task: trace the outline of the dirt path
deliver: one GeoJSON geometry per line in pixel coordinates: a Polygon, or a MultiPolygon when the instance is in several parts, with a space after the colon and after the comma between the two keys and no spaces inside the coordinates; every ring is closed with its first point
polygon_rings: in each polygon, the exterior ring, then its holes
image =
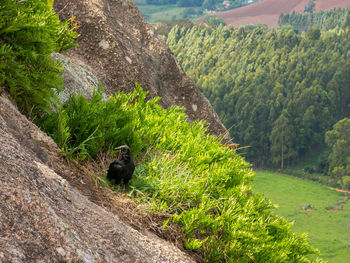
{"type": "Polygon", "coordinates": [[[350,191],[336,188],[332,187],[327,187],[330,189],[334,190],[338,192],[341,192],[350,194],[350,191]]]}

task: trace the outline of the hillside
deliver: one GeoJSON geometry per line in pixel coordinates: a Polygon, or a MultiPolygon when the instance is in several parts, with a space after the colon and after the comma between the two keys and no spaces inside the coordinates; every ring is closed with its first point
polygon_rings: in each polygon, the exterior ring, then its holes
{"type": "MultiPolygon", "coordinates": [[[[299,13],[303,13],[305,5],[310,1],[308,0],[263,0],[263,1],[256,3],[243,7],[237,9],[221,12],[216,13],[216,15],[224,19],[227,24],[236,27],[247,25],[251,25],[266,24],[270,27],[277,28],[278,26],[278,19],[281,13],[291,13],[294,11],[299,13]]],[[[315,0],[315,11],[325,10],[329,10],[333,8],[340,7],[350,7],[350,0],[315,0]]],[[[199,23],[203,21],[203,17],[195,21],[199,23]]]]}
{"type": "MultiPolygon", "coordinates": [[[[259,27],[251,29],[224,27],[212,28],[200,25],[189,27],[174,27],[167,37],[167,42],[174,52],[185,70],[194,80],[211,102],[226,126],[230,128],[231,135],[237,143],[248,148],[244,149],[247,158],[257,166],[278,166],[282,169],[303,159],[317,149],[325,147],[325,134],[338,121],[348,116],[350,98],[349,87],[350,83],[349,76],[350,65],[348,61],[349,39],[349,31],[345,30],[339,34],[332,32],[322,32],[318,29],[311,30],[307,33],[298,34],[293,31],[276,30],[259,27]]],[[[321,159],[316,169],[323,173],[328,164],[321,159]]]]}
{"type": "Polygon", "coordinates": [[[66,20],[75,15],[78,26],[78,31],[80,35],[75,42],[79,44],[79,48],[72,49],[66,55],[77,64],[87,68],[96,75],[104,88],[105,93],[109,95],[119,91],[133,91],[135,82],[139,82],[144,89],[149,91],[149,97],[161,97],[161,106],[168,107],[176,105],[185,107],[187,115],[191,121],[198,119],[208,121],[209,129],[213,134],[220,135],[225,134],[226,130],[208,101],[199,91],[192,80],[187,76],[179,65],[174,56],[163,40],[155,35],[152,28],[146,22],[132,0],[118,0],[114,1],[104,0],[79,0],[75,1],[63,0],[54,0],[54,8],[62,20],[66,20]]]}
{"type": "MultiPolygon", "coordinates": [[[[75,46],[73,42],[78,28],[75,17],[62,23],[46,0],[4,0],[0,8],[0,148],[1,198],[0,207],[1,221],[0,258],[2,262],[135,262],[233,262],[324,262],[316,258],[318,250],[310,246],[305,236],[291,232],[289,222],[271,212],[272,204],[252,192],[251,180],[254,175],[247,162],[229,145],[222,143],[222,138],[209,134],[206,123],[197,120],[190,122],[182,107],[174,106],[164,109],[160,103],[160,98],[147,99],[148,93],[136,82],[133,92],[112,92],[107,80],[106,89],[112,95],[106,96],[101,85],[95,86],[95,77],[76,83],[92,83],[89,89],[95,89],[90,99],[78,92],[74,93],[65,101],[58,101],[58,94],[71,85],[62,86],[62,65],[51,57],[54,52],[60,59],[66,51],[75,46]],[[129,184],[115,185],[105,177],[109,163],[117,158],[119,151],[116,146],[129,145],[136,167],[133,177],[129,184]],[[156,237],[154,233],[173,242],[169,243],[156,237]],[[198,257],[188,258],[195,253],[198,257]]],[[[94,0],[93,4],[106,4],[106,13],[130,7],[130,1],[99,2],[94,0]],[[117,3],[114,10],[108,3],[117,3]]],[[[65,70],[73,67],[71,61],[77,58],[70,53],[70,61],[64,61],[65,70]]],[[[106,41],[99,42],[102,49],[109,49],[108,45],[116,43],[106,41]]],[[[84,45],[84,36],[80,34],[80,44],[84,45]]],[[[103,67],[96,74],[103,77],[103,67]]],[[[105,13],[94,14],[89,20],[105,13]]],[[[86,77],[94,76],[85,70],[86,77]]],[[[90,47],[95,47],[92,37],[90,47]]],[[[77,56],[81,54],[76,47],[77,56]]]]}

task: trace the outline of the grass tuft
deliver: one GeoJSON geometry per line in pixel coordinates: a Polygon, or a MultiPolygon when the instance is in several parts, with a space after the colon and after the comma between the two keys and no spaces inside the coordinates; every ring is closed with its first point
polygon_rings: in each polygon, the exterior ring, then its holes
{"type": "MultiPolygon", "coordinates": [[[[114,145],[129,144],[138,165],[130,184],[130,194],[136,201],[144,203],[149,209],[170,215],[163,224],[165,228],[169,220],[180,225],[185,236],[185,248],[191,250],[202,250],[208,262],[281,262],[285,261],[302,262],[312,262],[307,256],[318,252],[306,242],[306,236],[295,234],[290,231],[291,224],[271,212],[272,204],[260,195],[253,194],[251,181],[254,175],[247,162],[232,149],[222,144],[218,138],[207,134],[206,123],[196,121],[188,124],[183,108],[177,107],[162,109],[158,104],[159,99],[145,100],[146,94],[137,83],[134,93],[117,93],[105,101],[102,100],[102,90],[96,92],[90,102],[81,96],[74,96],[56,112],[49,115],[41,123],[43,129],[53,136],[63,149],[77,160],[95,159],[101,152],[108,151],[113,155],[114,145]],[[65,128],[59,129],[55,127],[64,124],[65,128]]],[[[119,186],[111,186],[103,176],[100,183],[120,191],[129,190],[119,186]]]]}

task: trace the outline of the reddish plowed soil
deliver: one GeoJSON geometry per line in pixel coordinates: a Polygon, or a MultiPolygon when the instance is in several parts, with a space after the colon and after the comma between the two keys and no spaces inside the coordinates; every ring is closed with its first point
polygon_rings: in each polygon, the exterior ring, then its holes
{"type": "MultiPolygon", "coordinates": [[[[223,12],[215,13],[219,16],[229,25],[233,25],[234,27],[238,27],[244,25],[250,25],[248,24],[256,25],[261,23],[266,24],[270,27],[278,28],[278,19],[281,13],[290,13],[294,11],[302,13],[306,4],[307,4],[309,0],[263,0],[263,1],[256,3],[243,7],[223,12]]],[[[316,11],[323,10],[327,10],[331,9],[335,7],[350,7],[350,0],[315,0],[316,5],[315,9],[316,11]]],[[[195,22],[202,22],[202,17],[195,22]]]]}

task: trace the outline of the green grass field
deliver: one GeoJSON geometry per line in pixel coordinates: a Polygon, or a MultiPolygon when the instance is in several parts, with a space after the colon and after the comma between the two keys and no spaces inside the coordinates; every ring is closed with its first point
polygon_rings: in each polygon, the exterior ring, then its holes
{"type": "Polygon", "coordinates": [[[135,2],[138,8],[148,22],[152,23],[156,23],[163,20],[180,19],[185,18],[189,19],[193,21],[201,16],[202,15],[194,14],[185,16],[186,10],[189,9],[193,9],[197,11],[198,12],[199,11],[199,7],[195,8],[191,7],[179,7],[176,5],[152,5],[146,4],[146,0],[135,0],[135,2]]]}
{"type": "Polygon", "coordinates": [[[266,172],[256,172],[256,178],[254,183],[256,192],[262,193],[275,204],[279,206],[276,210],[276,214],[283,216],[289,221],[294,223],[292,230],[298,233],[308,232],[310,243],[321,251],[321,256],[331,263],[346,263],[350,262],[350,248],[347,250],[347,223],[350,229],[350,199],[344,204],[339,203],[344,200],[344,194],[337,192],[326,187],[313,182],[281,174],[266,172]],[[306,206],[310,204],[313,210],[307,211],[302,209],[302,206],[306,206]],[[330,211],[325,208],[332,208],[330,211]]]}
{"type": "Polygon", "coordinates": [[[136,2],[137,6],[141,12],[147,20],[148,21],[152,23],[157,22],[161,20],[169,20],[174,18],[179,19],[179,18],[183,18],[183,12],[187,9],[185,8],[181,8],[176,5],[146,5],[141,3],[136,2]]]}

